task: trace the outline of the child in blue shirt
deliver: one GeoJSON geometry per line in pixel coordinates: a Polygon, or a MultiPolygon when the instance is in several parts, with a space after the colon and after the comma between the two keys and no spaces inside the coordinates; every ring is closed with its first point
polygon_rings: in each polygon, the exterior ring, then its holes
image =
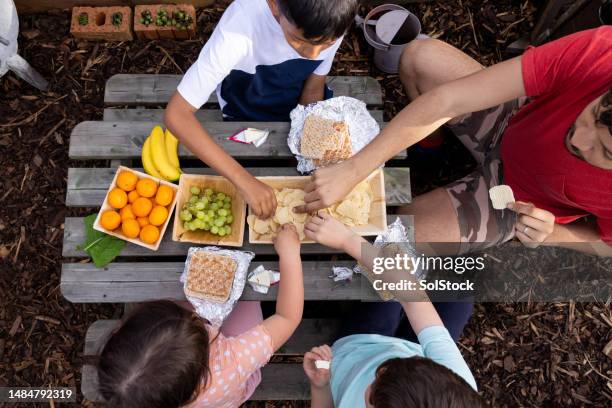
{"type": "MultiPolygon", "coordinates": [[[[418,338],[418,344],[404,339],[377,334],[353,334],[337,340],[331,348],[326,345],[314,348],[304,356],[304,369],[311,383],[312,408],[358,408],[362,407],[409,408],[425,407],[448,408],[471,408],[486,407],[485,403],[478,394],[475,380],[462,356],[431,302],[400,302],[412,327],[418,338]],[[316,367],[315,360],[331,361],[331,370],[316,367]]],[[[324,245],[337,249],[341,249],[365,265],[362,255],[362,246],[369,244],[337,220],[325,213],[313,217],[305,227],[305,236],[324,245]]],[[[353,316],[359,320],[365,316],[353,316]]]]}
{"type": "Polygon", "coordinates": [[[194,115],[215,90],[225,119],[245,121],[289,121],[289,112],[299,104],[305,105],[331,96],[325,85],[325,80],[341,42],[357,11],[358,0],[234,0],[226,10],[195,63],[187,71],[167,107],[164,119],[166,125],[194,155],[234,183],[257,217],[267,218],[275,214],[276,202],[272,188],[258,181],[220,147],[215,142],[194,115]]]}

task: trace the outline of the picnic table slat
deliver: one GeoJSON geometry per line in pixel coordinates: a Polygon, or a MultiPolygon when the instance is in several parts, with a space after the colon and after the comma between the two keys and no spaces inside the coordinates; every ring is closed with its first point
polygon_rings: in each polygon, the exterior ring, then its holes
{"type": "MultiPolygon", "coordinates": [[[[107,80],[104,99],[105,105],[133,105],[138,106],[157,105],[166,104],[176,89],[182,77],[181,75],[159,74],[116,74],[107,80]]],[[[382,105],[382,89],[377,79],[367,76],[330,76],[327,80],[328,85],[334,92],[334,96],[349,96],[363,101],[368,105],[382,105]]],[[[218,102],[216,92],[213,92],[207,102],[211,103],[218,102]]]]}
{"type": "MultiPolygon", "coordinates": [[[[72,131],[70,137],[69,158],[79,160],[106,159],[131,159],[140,157],[142,145],[154,126],[159,123],[142,121],[122,122],[92,121],[80,122],[72,131]]],[[[289,130],[289,122],[208,122],[205,127],[214,140],[230,155],[237,159],[290,159],[294,157],[287,144],[287,137],[289,130]],[[268,139],[264,144],[257,148],[249,144],[237,143],[226,139],[239,130],[247,127],[252,127],[271,130],[268,139]]],[[[178,152],[181,158],[196,158],[181,144],[178,152]]],[[[396,155],[394,159],[401,159],[408,156],[405,150],[396,155]]]]}
{"type": "MultiPolygon", "coordinates": [[[[176,242],[172,241],[170,231],[167,231],[158,250],[152,251],[148,249],[128,242],[120,255],[122,257],[150,257],[152,258],[164,256],[185,256],[189,248],[196,244],[185,242],[176,242]]],[[[85,253],[77,249],[77,246],[81,244],[85,241],[85,229],[82,217],[67,217],[64,224],[63,257],[70,257],[81,258],[86,257],[85,253]]],[[[276,255],[272,244],[252,244],[248,243],[248,231],[245,231],[244,246],[240,249],[246,251],[251,251],[258,255],[276,255]]],[[[305,255],[310,254],[336,254],[339,252],[330,248],[317,244],[305,244],[301,246],[301,253],[305,255]]],[[[413,237],[413,223],[412,216],[399,216],[409,232],[409,237],[413,237]]],[[[391,223],[396,219],[396,215],[388,215],[388,222],[391,223]]]]}
{"type": "MultiPolygon", "coordinates": [[[[103,119],[105,121],[149,121],[163,123],[164,109],[159,109],[151,108],[149,109],[143,108],[123,109],[111,108],[104,108],[103,119]]],[[[222,112],[218,109],[201,109],[195,112],[195,116],[203,123],[210,121],[222,121],[223,119],[222,112]]],[[[384,122],[384,112],[381,110],[369,110],[369,112],[377,122],[384,122]]]]}
{"type": "MultiPolygon", "coordinates": [[[[288,400],[306,400],[310,399],[310,383],[303,371],[302,364],[294,363],[285,364],[283,363],[270,363],[262,368],[262,380],[260,384],[256,389],[250,400],[257,401],[288,400]]],[[[103,400],[98,391],[98,378],[95,366],[88,364],[83,366],[81,386],[81,391],[87,400],[95,402],[102,402],[103,400]]]]}
{"type": "MultiPolygon", "coordinates": [[[[182,285],[179,279],[184,269],[184,262],[114,262],[99,270],[91,263],[68,263],[62,265],[61,282],[61,292],[66,299],[74,303],[124,303],[141,302],[159,299],[186,300],[182,285]]],[[[361,287],[361,276],[355,275],[351,282],[336,283],[330,277],[333,266],[354,267],[356,261],[302,261],[305,300],[378,300],[377,294],[367,291],[361,287]]],[[[246,283],[241,299],[246,300],[272,301],[276,299],[278,286],[271,287],[267,294],[257,293],[246,283]]],[[[278,262],[262,262],[252,261],[252,268],[261,264],[268,270],[278,270],[278,262]]]]}
{"type": "MultiPolygon", "coordinates": [[[[276,355],[301,355],[316,345],[327,344],[331,344],[337,335],[340,323],[339,319],[325,319],[306,318],[301,321],[299,326],[290,338],[280,349],[275,352],[276,355]]],[[[111,332],[118,324],[120,320],[98,320],[89,326],[86,335],[84,353],[85,356],[96,356],[100,353],[111,332]]]]}
{"type": "MultiPolygon", "coordinates": [[[[112,181],[116,170],[111,168],[69,168],[66,198],[66,205],[70,207],[96,207],[100,206],[105,197],[108,187],[112,181]]],[[[410,203],[411,199],[410,180],[410,173],[408,168],[400,168],[384,167],[386,199],[387,206],[398,206],[410,203]]],[[[246,169],[255,176],[275,176],[279,175],[294,176],[300,175],[295,167],[255,167],[246,169]]],[[[201,174],[212,175],[217,174],[212,168],[186,168],[182,170],[186,174],[201,174]]],[[[139,168],[133,168],[138,171],[144,171],[139,168]]]]}

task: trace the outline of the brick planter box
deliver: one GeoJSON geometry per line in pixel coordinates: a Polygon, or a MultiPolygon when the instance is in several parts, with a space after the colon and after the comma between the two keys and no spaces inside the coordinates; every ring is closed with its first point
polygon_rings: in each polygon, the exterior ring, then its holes
{"type": "Polygon", "coordinates": [[[123,41],[132,40],[133,36],[131,24],[132,18],[132,11],[130,7],[74,7],[72,11],[71,27],[70,31],[73,36],[77,38],[92,40],[123,41]],[[122,15],[120,25],[114,25],[113,22],[115,13],[119,13],[122,15]]]}
{"type": "Polygon", "coordinates": [[[194,6],[189,4],[169,5],[160,4],[162,5],[139,5],[135,6],[134,15],[134,31],[137,38],[142,39],[191,39],[196,37],[196,15],[194,6]],[[169,19],[171,19],[175,12],[181,11],[191,17],[192,27],[183,30],[171,25],[167,26],[157,26],[156,23],[158,12],[163,10],[166,11],[169,19]],[[141,23],[142,13],[148,10],[151,14],[152,20],[151,24],[148,25],[141,23]]]}

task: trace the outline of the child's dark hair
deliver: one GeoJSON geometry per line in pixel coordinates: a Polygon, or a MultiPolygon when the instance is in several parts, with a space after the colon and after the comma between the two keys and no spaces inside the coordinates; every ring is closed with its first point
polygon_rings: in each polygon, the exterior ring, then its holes
{"type": "Polygon", "coordinates": [[[201,384],[205,385],[209,375],[208,361],[209,347],[209,336],[203,320],[194,313],[170,301],[156,301],[143,304],[129,315],[107,342],[102,351],[98,365],[99,391],[109,405],[115,408],[162,408],[179,407],[189,402],[195,397],[201,384]]]}
{"type": "Polygon", "coordinates": [[[354,18],[357,11],[358,4],[358,0],[276,0],[280,10],[287,20],[302,30],[304,38],[311,40],[314,44],[336,39],[345,34],[354,18]]]}
{"type": "Polygon", "coordinates": [[[375,379],[371,387],[369,401],[375,408],[418,408],[425,407],[448,408],[478,408],[487,406],[475,390],[462,378],[449,369],[429,359],[421,357],[413,357],[409,358],[395,358],[386,361],[378,367],[375,379]]]}

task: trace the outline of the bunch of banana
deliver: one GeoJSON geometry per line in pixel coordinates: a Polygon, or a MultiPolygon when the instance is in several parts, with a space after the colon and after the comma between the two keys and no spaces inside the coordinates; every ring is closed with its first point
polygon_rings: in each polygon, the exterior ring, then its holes
{"type": "Polygon", "coordinates": [[[170,181],[177,181],[182,173],[178,157],[178,139],[168,130],[164,131],[160,125],[153,127],[150,136],[146,139],[142,149],[142,159],[143,167],[146,173],[152,176],[170,181]]]}

